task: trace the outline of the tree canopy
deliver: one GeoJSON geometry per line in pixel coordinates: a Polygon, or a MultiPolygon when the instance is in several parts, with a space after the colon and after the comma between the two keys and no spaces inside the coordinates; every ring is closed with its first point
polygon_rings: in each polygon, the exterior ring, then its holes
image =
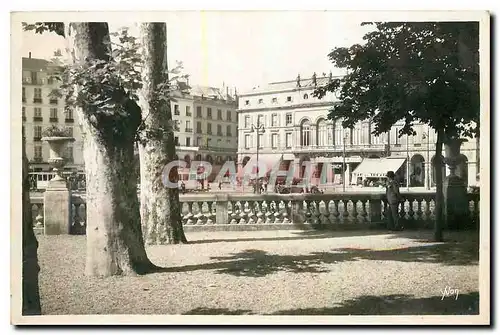
{"type": "Polygon", "coordinates": [[[341,78],[333,79],[326,85],[317,89],[314,94],[321,98],[328,92],[336,92],[339,102],[330,110],[329,119],[342,118],[344,127],[351,127],[360,120],[372,119],[374,126],[374,135],[388,131],[395,122],[403,120],[405,124],[398,135],[414,135],[413,124],[420,122],[427,124],[436,130],[441,130],[446,137],[469,136],[477,136],[479,131],[479,22],[403,22],[377,23],[367,22],[362,25],[372,25],[375,29],[364,36],[365,44],[334,48],[328,56],[335,66],[347,70],[347,75],[341,78]]]}

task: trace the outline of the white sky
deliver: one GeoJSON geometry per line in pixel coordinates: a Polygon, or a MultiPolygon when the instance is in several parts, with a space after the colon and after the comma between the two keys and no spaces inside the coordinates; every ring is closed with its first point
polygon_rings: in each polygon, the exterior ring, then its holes
{"type": "MultiPolygon", "coordinates": [[[[224,81],[228,87],[236,87],[241,92],[272,81],[293,80],[300,73],[303,78],[311,76],[315,72],[319,75],[330,71],[334,74],[340,74],[339,70],[334,69],[327,55],[334,47],[351,45],[362,42],[362,37],[370,28],[360,26],[360,21],[356,22],[339,12],[295,12],[291,11],[269,12],[250,11],[246,12],[205,12],[168,12],[164,17],[167,24],[169,66],[174,67],[176,59],[184,63],[184,72],[190,75],[190,83],[221,87],[224,81]]],[[[59,48],[65,51],[63,38],[51,33],[37,34],[30,32],[23,32],[22,56],[27,57],[30,50],[33,58],[52,59],[53,52],[59,48]]],[[[131,24],[126,22],[110,22],[110,31],[131,24]]]]}

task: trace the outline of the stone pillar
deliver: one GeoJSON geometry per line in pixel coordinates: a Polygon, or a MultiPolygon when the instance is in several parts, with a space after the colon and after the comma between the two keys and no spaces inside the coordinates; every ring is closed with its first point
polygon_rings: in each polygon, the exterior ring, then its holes
{"type": "Polygon", "coordinates": [[[215,195],[216,207],[216,224],[229,224],[228,211],[228,195],[226,194],[217,194],[215,195]]]}
{"type": "Polygon", "coordinates": [[[425,178],[424,183],[426,189],[429,189],[431,186],[431,163],[430,161],[426,161],[425,163],[425,167],[424,178],[425,178]]]}
{"type": "Polygon", "coordinates": [[[346,163],[345,174],[344,178],[345,178],[346,183],[346,187],[348,187],[350,185],[351,179],[351,168],[350,163],[346,163]]]}
{"type": "Polygon", "coordinates": [[[444,181],[444,198],[445,226],[449,229],[458,229],[463,228],[469,224],[469,208],[468,204],[466,182],[456,174],[457,165],[461,163],[462,156],[460,156],[460,147],[463,140],[457,139],[450,139],[445,145],[446,156],[444,160],[446,165],[449,167],[449,174],[444,181]]]}
{"type": "Polygon", "coordinates": [[[47,183],[48,185],[44,193],[44,235],[50,235],[69,234],[71,226],[71,192],[68,188],[64,179],[57,179],[55,178],[47,183]]]}
{"type": "Polygon", "coordinates": [[[383,223],[382,220],[382,205],[381,196],[378,194],[372,194],[370,200],[370,221],[371,225],[380,225],[383,223]]]}

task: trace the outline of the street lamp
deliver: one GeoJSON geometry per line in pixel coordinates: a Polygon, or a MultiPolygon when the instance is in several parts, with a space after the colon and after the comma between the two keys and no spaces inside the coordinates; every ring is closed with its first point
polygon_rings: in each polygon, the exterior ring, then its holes
{"type": "Polygon", "coordinates": [[[407,185],[407,189],[409,192],[410,182],[410,166],[409,149],[409,135],[407,135],[406,138],[406,144],[407,162],[407,179],[406,183],[407,185]]]}
{"type": "Polygon", "coordinates": [[[432,167],[431,165],[430,158],[430,134],[429,129],[428,127],[428,132],[424,132],[422,135],[423,140],[424,139],[427,139],[427,165],[428,167],[426,175],[427,185],[427,190],[430,190],[430,175],[432,167]]]}
{"type": "Polygon", "coordinates": [[[260,145],[259,140],[260,134],[265,132],[265,130],[264,125],[259,122],[260,120],[259,121],[258,119],[256,127],[253,123],[251,126],[251,132],[255,132],[257,135],[257,146],[256,150],[257,178],[258,185],[257,189],[257,193],[261,194],[260,193],[261,189],[260,190],[259,171],[259,149],[260,145]]]}
{"type": "Polygon", "coordinates": [[[345,160],[346,150],[346,146],[347,134],[343,133],[343,159],[342,172],[343,188],[343,192],[346,192],[346,183],[345,178],[346,180],[345,171],[345,164],[346,164],[345,160]]]}

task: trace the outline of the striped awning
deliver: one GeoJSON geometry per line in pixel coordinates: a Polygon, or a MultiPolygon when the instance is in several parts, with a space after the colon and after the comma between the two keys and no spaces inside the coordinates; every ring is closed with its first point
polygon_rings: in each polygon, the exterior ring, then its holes
{"type": "Polygon", "coordinates": [[[385,177],[388,171],[396,172],[405,163],[406,159],[397,157],[399,158],[385,158],[375,159],[365,158],[352,173],[355,177],[385,177]]]}

